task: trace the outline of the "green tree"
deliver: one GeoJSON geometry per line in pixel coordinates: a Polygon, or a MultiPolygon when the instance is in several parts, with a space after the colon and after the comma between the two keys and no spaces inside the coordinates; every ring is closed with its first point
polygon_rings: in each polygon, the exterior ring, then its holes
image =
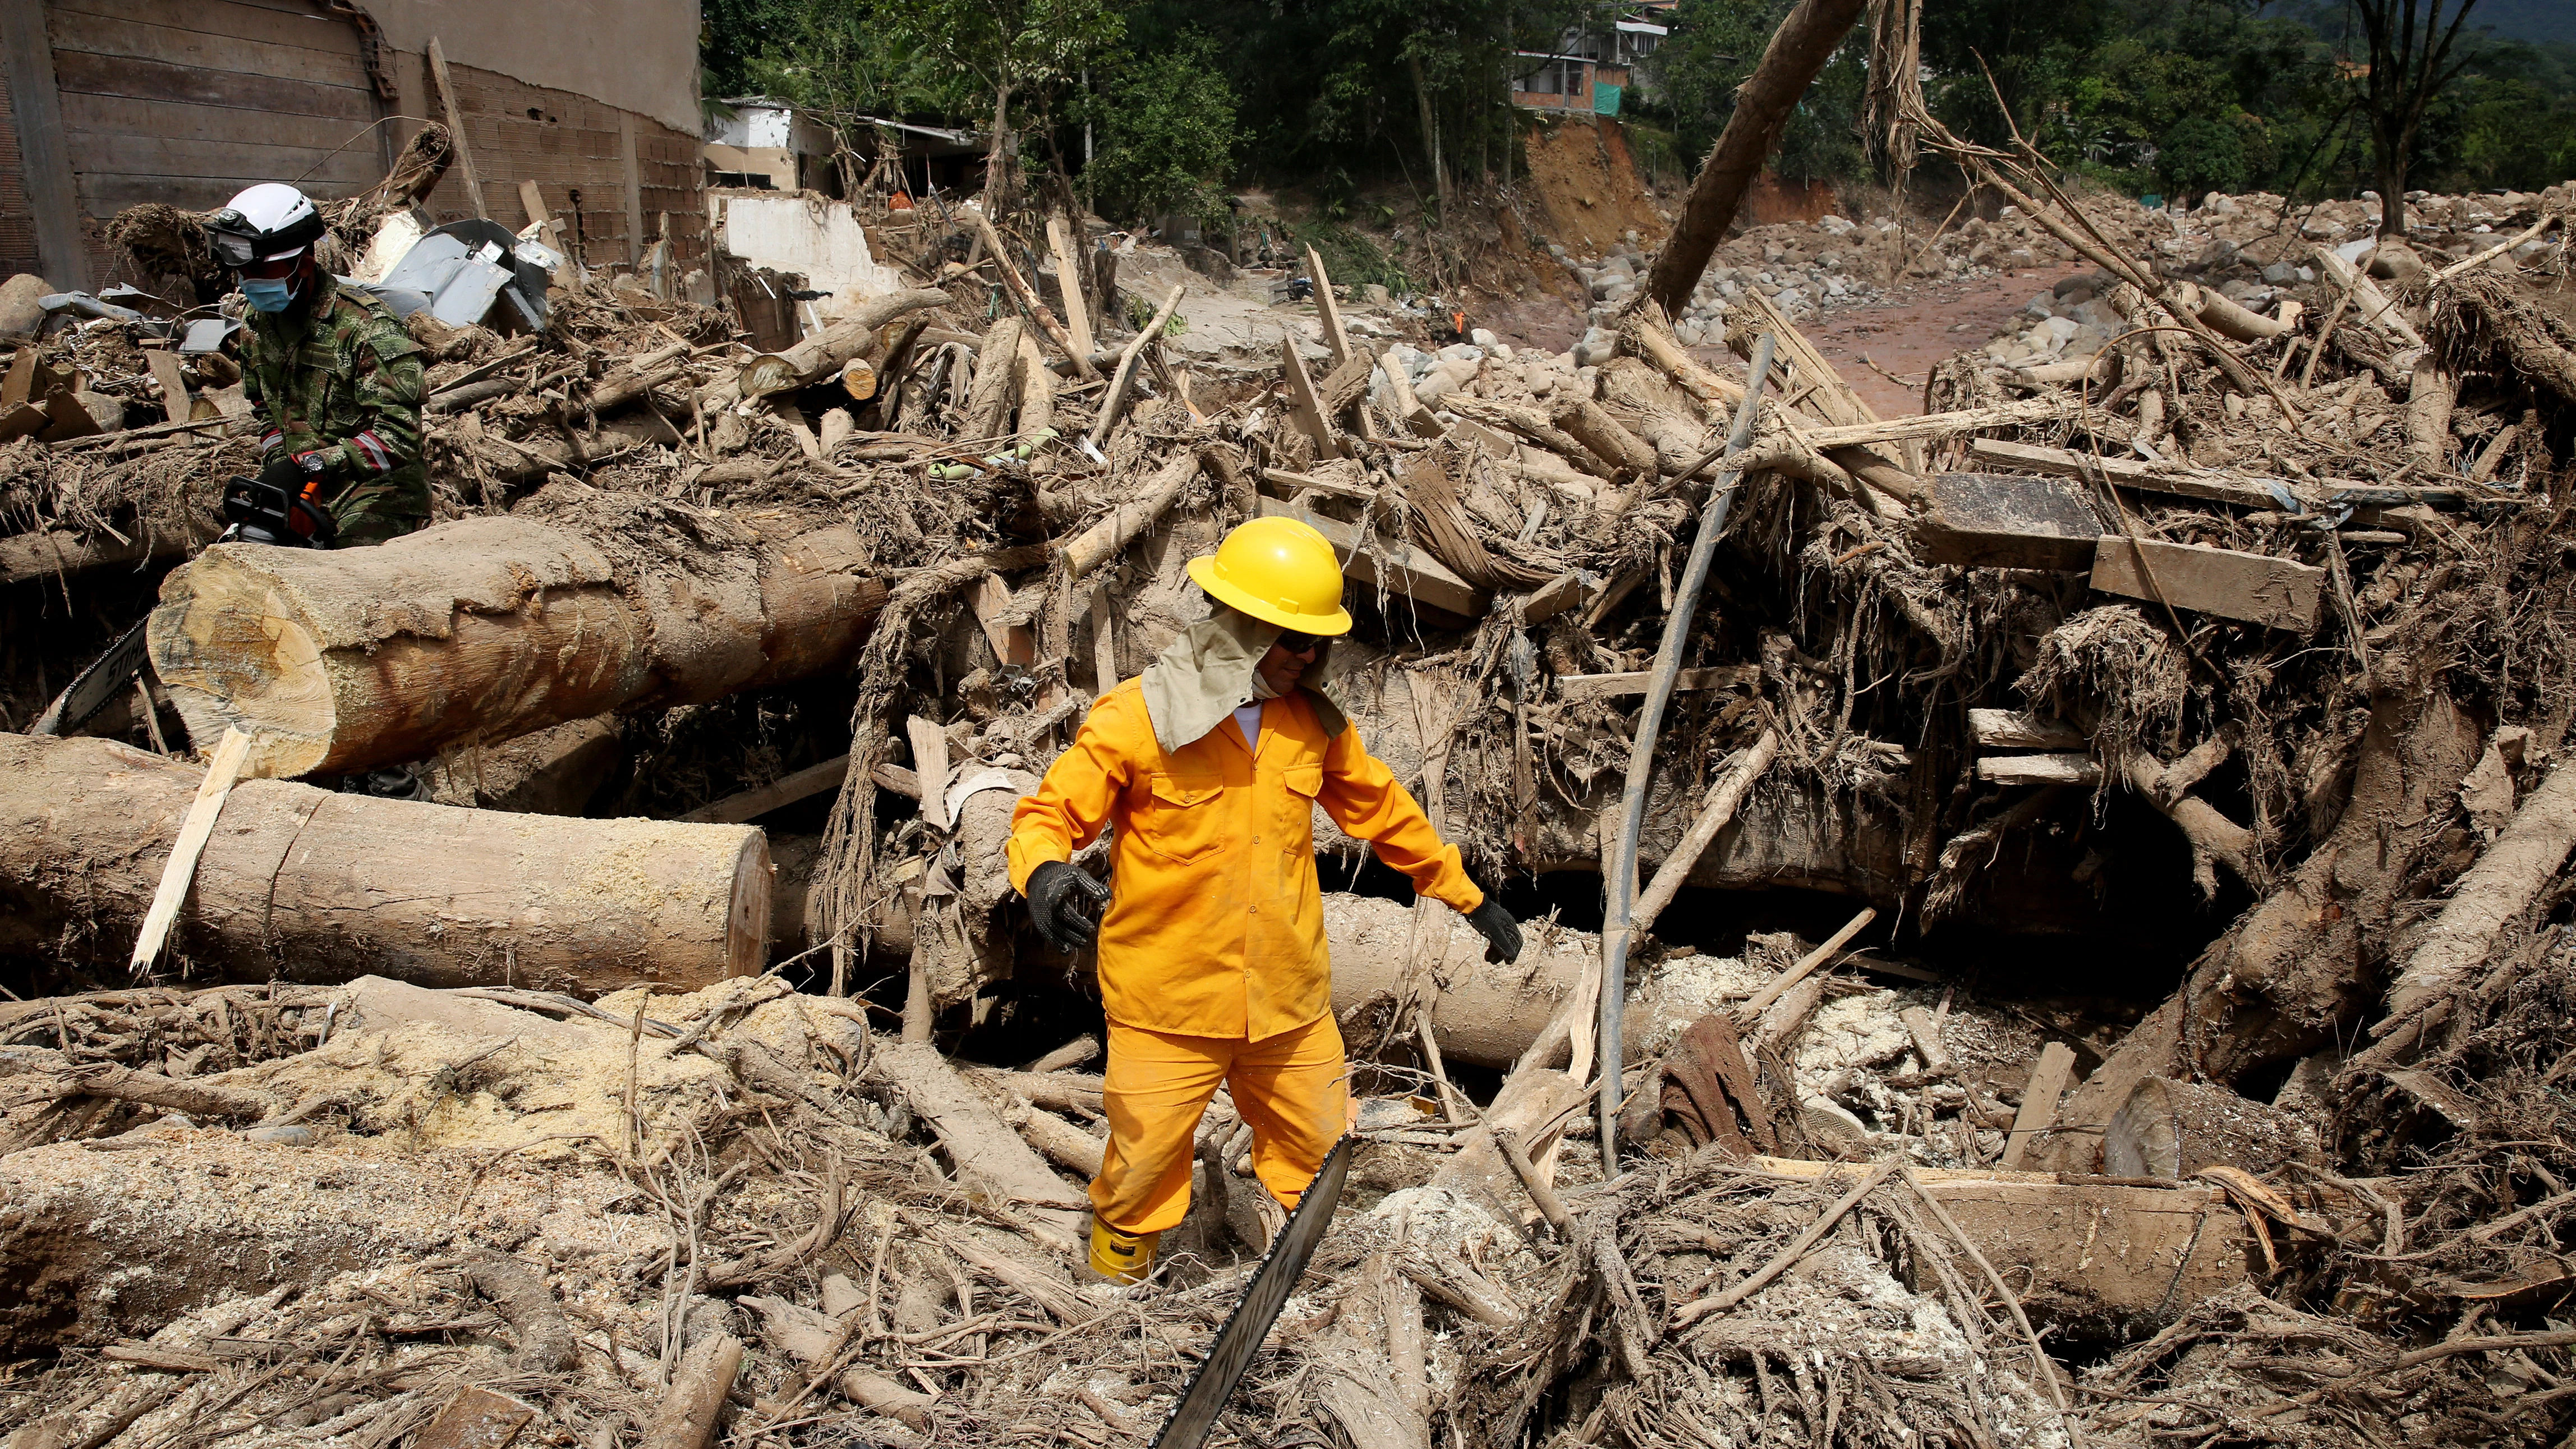
{"type": "Polygon", "coordinates": [[[1169,210],[1185,211],[1211,223],[1224,213],[1222,188],[1241,138],[1235,93],[1217,63],[1216,46],[1207,36],[1192,34],[1165,51],[1123,58],[1095,73],[1096,94],[1083,102],[1082,115],[1095,123],[1097,148],[1084,174],[1106,214],[1143,217],[1169,210]]]}
{"type": "MultiPolygon", "coordinates": [[[[1735,91],[1751,75],[1773,30],[1794,6],[1794,0],[1682,0],[1673,13],[1671,33],[1648,62],[1662,99],[1658,105],[1670,116],[1678,150],[1695,165],[1709,152],[1733,112],[1735,91]]],[[[1861,124],[1867,69],[1865,37],[1856,35],[1828,62],[1785,127],[1774,170],[1793,179],[1854,180],[1867,172],[1861,124]]]]}

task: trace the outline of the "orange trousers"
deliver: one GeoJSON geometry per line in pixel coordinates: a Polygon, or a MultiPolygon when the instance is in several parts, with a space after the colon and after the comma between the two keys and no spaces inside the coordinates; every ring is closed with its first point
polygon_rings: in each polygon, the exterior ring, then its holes
{"type": "Polygon", "coordinates": [[[1194,1133],[1220,1081],[1254,1134],[1253,1163],[1258,1177],[1281,1203],[1292,1210],[1350,1121],[1344,1044],[1330,1014],[1312,1023],[1256,1041],[1161,1033],[1110,1020],[1103,1102],[1113,1133],[1088,1194],[1100,1222],[1129,1234],[1159,1233],[1180,1224],[1189,1206],[1194,1133]]]}

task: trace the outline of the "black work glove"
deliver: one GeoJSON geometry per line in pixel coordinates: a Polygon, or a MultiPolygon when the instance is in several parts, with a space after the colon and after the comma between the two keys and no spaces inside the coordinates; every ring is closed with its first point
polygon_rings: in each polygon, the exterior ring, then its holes
{"type": "Polygon", "coordinates": [[[290,498],[300,496],[306,486],[317,479],[326,479],[331,468],[328,450],[318,448],[296,453],[282,446],[269,455],[262,468],[260,479],[261,483],[283,489],[290,498]]]}
{"type": "Polygon", "coordinates": [[[1099,930],[1089,911],[1110,900],[1111,888],[1067,862],[1041,863],[1029,877],[1026,898],[1030,919],[1041,936],[1054,948],[1069,954],[1091,945],[1099,930]]]}
{"type": "Polygon", "coordinates": [[[1514,962],[1522,951],[1523,939],[1518,923],[1493,893],[1488,892],[1480,906],[1466,916],[1467,921],[1488,943],[1488,961],[1514,962]]]}

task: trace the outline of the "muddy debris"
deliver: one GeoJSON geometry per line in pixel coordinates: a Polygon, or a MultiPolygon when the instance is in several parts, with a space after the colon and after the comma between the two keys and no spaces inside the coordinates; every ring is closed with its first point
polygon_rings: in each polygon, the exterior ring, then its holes
{"type": "MultiPolygon", "coordinates": [[[[431,526],[368,551],[291,555],[216,539],[223,480],[256,467],[234,338],[182,212],[135,214],[117,233],[155,287],[57,307],[0,370],[0,566],[11,594],[0,722],[24,732],[106,639],[147,619],[148,668],[73,733],[0,749],[0,1423],[18,1446],[664,1442],[717,1421],[730,1444],[1150,1442],[1281,1224],[1224,1094],[1199,1128],[1192,1212],[1149,1282],[1120,1288],[1077,1266],[1107,1123],[1090,971],[1036,939],[1006,878],[1009,815],[1103,694],[1204,612],[1183,565],[1249,517],[1305,518],[1342,554],[1359,627],[1331,660],[1352,724],[1531,925],[1528,954],[1497,967],[1459,920],[1389,897],[1354,841],[1321,828],[1338,1014],[1360,1098],[1352,1189],[1223,1423],[1238,1442],[1275,1445],[2557,1443],[2568,1431],[2571,1127],[2559,1078],[2576,970],[2565,938],[2576,569],[2565,532],[2576,393],[2567,232],[2576,192],[2421,200],[2404,243],[2364,234],[2375,211],[2216,195],[2188,214],[2056,190],[2052,172],[1923,127],[1995,206],[1933,228],[1838,220],[1741,233],[1676,318],[1636,292],[1651,237],[1570,257],[1593,331],[1563,354],[1435,334],[1429,310],[1324,280],[1310,302],[1127,239],[1109,296],[1047,242],[1046,219],[923,204],[867,217],[896,286],[764,352],[739,325],[731,281],[553,268],[542,315],[408,323],[427,356],[431,526]],[[2056,263],[2095,269],[2032,299],[2015,330],[1938,368],[1919,416],[1880,416],[1800,331],[1824,302],[2056,263]],[[1657,728],[1624,916],[1599,908],[1641,728],[1657,728]],[[1714,561],[1694,609],[1674,602],[1699,544],[1714,561]],[[375,799],[370,771],[416,780],[418,799],[375,799]]],[[[435,146],[331,221],[353,268],[403,236],[435,146]]]]}

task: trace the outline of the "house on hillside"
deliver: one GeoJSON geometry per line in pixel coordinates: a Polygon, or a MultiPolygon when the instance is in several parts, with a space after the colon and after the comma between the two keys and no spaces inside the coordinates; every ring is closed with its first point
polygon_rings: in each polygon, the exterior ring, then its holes
{"type": "Polygon", "coordinates": [[[524,182],[591,266],[638,261],[667,221],[678,261],[705,257],[696,1],[619,6],[576,0],[0,0],[0,275],[30,270],[67,289],[106,285],[117,265],[101,229],[122,208],[149,201],[204,211],[257,181],[290,181],[325,199],[351,195],[378,181],[424,117],[457,116],[470,165],[453,165],[425,204],[439,223],[476,215],[467,177],[478,180],[484,214],[516,230],[528,221],[524,182]]]}
{"type": "Polygon", "coordinates": [[[1642,0],[1601,9],[1561,34],[1556,52],[1517,52],[1512,87],[1513,103],[1527,108],[1615,116],[1640,75],[1638,66],[1669,33],[1669,17],[1677,0],[1642,0]]]}

